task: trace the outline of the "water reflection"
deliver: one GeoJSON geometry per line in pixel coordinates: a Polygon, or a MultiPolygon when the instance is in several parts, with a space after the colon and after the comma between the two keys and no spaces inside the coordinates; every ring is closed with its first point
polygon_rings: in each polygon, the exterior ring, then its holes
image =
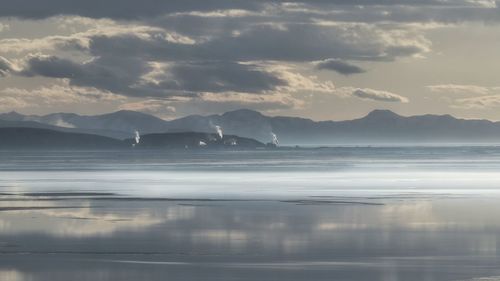
{"type": "Polygon", "coordinates": [[[375,205],[344,204],[303,204],[275,201],[196,201],[100,200],[91,197],[51,200],[43,201],[4,201],[6,205],[55,207],[44,209],[9,210],[0,212],[0,280],[164,280],[166,275],[171,280],[351,280],[461,280],[500,275],[498,268],[497,246],[500,235],[499,198],[462,199],[458,198],[384,200],[375,205]],[[72,205],[67,209],[55,208],[72,205]]]}
{"type": "Polygon", "coordinates": [[[359,280],[363,281],[392,280],[496,280],[500,274],[500,260],[497,252],[500,234],[500,172],[500,148],[343,148],[324,150],[213,153],[125,152],[60,152],[56,153],[0,152],[0,280],[58,281],[75,280],[175,280],[288,280],[359,280]]]}

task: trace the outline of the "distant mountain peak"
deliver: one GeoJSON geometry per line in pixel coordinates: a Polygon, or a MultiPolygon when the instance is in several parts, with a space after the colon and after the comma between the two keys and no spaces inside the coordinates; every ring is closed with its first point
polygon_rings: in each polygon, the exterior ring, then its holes
{"type": "Polygon", "coordinates": [[[120,110],[111,113],[103,114],[104,115],[108,115],[108,116],[112,115],[116,115],[118,116],[122,115],[129,116],[153,116],[142,112],[141,112],[129,110],[120,110]]]}
{"type": "Polygon", "coordinates": [[[396,118],[403,117],[390,110],[380,109],[376,109],[367,114],[363,119],[379,119],[396,118]]]}

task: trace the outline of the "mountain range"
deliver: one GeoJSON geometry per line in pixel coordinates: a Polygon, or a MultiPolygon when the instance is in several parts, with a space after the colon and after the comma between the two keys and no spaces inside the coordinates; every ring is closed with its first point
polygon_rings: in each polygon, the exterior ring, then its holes
{"type": "Polygon", "coordinates": [[[315,121],[304,118],[278,116],[274,117],[264,115],[256,111],[242,109],[224,113],[220,115],[212,115],[206,116],[194,115],[172,120],[164,120],[154,116],[143,113],[131,111],[119,111],[112,113],[100,115],[88,116],[71,113],[56,113],[42,116],[32,115],[25,115],[14,112],[0,114],[0,128],[15,127],[21,127],[47,129],[72,133],[81,133],[92,134],[121,139],[131,138],[136,130],[143,134],[188,132],[215,133],[216,126],[220,126],[225,133],[242,137],[255,139],[265,143],[272,140],[271,132],[277,135],[281,144],[288,145],[347,145],[393,144],[472,143],[500,143],[500,123],[487,120],[470,120],[456,118],[450,115],[438,115],[402,116],[388,110],[375,110],[360,119],[341,121],[315,121]]]}

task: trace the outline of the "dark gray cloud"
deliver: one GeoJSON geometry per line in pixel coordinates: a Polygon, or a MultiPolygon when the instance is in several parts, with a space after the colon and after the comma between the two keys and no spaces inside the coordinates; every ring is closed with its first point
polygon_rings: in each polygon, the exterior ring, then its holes
{"type": "Polygon", "coordinates": [[[118,59],[117,57],[97,58],[91,61],[83,63],[79,63],[66,59],[53,56],[31,56],[26,61],[24,68],[16,74],[23,76],[38,76],[54,78],[65,78],[69,79],[71,85],[79,86],[94,87],[99,89],[113,92],[118,94],[134,96],[139,95],[141,90],[145,96],[150,96],[161,95],[161,93],[150,88],[134,89],[134,85],[138,84],[142,75],[151,71],[151,67],[147,63],[136,58],[126,58],[118,59]]]}
{"type": "Polygon", "coordinates": [[[26,62],[26,67],[17,74],[24,76],[41,76],[55,78],[62,78],[81,77],[85,72],[84,68],[80,65],[76,63],[66,59],[62,59],[55,56],[30,56],[26,62]]]}
{"type": "Polygon", "coordinates": [[[113,56],[97,58],[91,61],[80,64],[67,59],[60,58],[53,56],[33,56],[28,58],[23,69],[16,74],[23,76],[40,76],[54,78],[68,78],[71,85],[90,87],[128,96],[153,97],[195,96],[202,92],[218,93],[223,92],[235,92],[258,93],[273,90],[277,87],[287,85],[287,82],[270,72],[260,69],[255,65],[230,62],[212,62],[178,63],[160,69],[160,73],[154,76],[154,81],[142,78],[155,69],[150,64],[138,58],[113,56]]]}
{"type": "Polygon", "coordinates": [[[145,39],[133,34],[114,36],[94,36],[91,40],[89,50],[93,56],[136,56],[147,60],[160,61],[176,60],[181,61],[189,60],[244,61],[271,60],[280,61],[307,61],[322,60],[334,57],[341,59],[354,60],[389,61],[401,56],[409,56],[425,51],[423,46],[414,44],[395,45],[391,42],[387,42],[374,31],[373,27],[343,27],[321,26],[310,24],[288,24],[281,28],[271,25],[258,25],[243,31],[238,35],[227,34],[196,44],[180,44],[166,41],[162,36],[155,36],[145,39]]]}
{"type": "Polygon", "coordinates": [[[0,16],[7,17],[16,17],[38,19],[61,15],[76,15],[94,18],[135,19],[160,16],[169,13],[192,11],[207,11],[219,9],[242,9],[253,10],[257,9],[262,5],[263,1],[241,0],[205,0],[201,1],[197,0],[143,0],[139,1],[133,0],[108,0],[104,1],[96,0],[88,0],[84,1],[76,0],[46,0],[42,1],[32,0],[20,0],[14,1],[4,0],[0,0],[0,16]]]}
{"type": "Polygon", "coordinates": [[[358,66],[336,59],[327,59],[316,64],[316,68],[320,70],[331,70],[339,73],[343,75],[347,75],[363,73],[366,71],[364,69],[358,66]]]}
{"type": "Polygon", "coordinates": [[[257,93],[269,90],[273,90],[278,86],[285,86],[287,82],[268,72],[260,70],[254,65],[243,64],[231,62],[197,62],[195,63],[181,63],[175,65],[169,69],[169,74],[173,76],[173,80],[162,83],[162,86],[167,89],[194,92],[224,92],[231,91],[238,92],[257,93]]]}
{"type": "Polygon", "coordinates": [[[476,6],[475,1],[457,0],[452,1],[430,0],[313,0],[220,0],[171,0],[167,1],[161,0],[144,0],[140,1],[132,0],[108,0],[104,1],[96,0],[88,0],[84,1],[76,0],[19,0],[15,1],[5,0],[0,0],[0,16],[9,17],[16,17],[37,19],[60,15],[76,15],[95,18],[135,19],[153,17],[169,13],[193,11],[208,11],[226,9],[234,9],[257,10],[261,9],[266,5],[279,5],[285,3],[292,3],[303,4],[307,6],[316,6],[320,5],[337,6],[414,6],[463,7],[476,6]]]}

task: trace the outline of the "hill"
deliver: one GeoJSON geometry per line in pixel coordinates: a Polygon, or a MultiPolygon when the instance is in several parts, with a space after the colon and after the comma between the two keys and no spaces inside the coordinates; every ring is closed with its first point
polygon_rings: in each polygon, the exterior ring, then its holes
{"type": "Polygon", "coordinates": [[[126,147],[122,141],[102,136],[86,134],[61,132],[52,130],[35,128],[0,128],[0,149],[83,149],[118,149],[126,147]]]}

